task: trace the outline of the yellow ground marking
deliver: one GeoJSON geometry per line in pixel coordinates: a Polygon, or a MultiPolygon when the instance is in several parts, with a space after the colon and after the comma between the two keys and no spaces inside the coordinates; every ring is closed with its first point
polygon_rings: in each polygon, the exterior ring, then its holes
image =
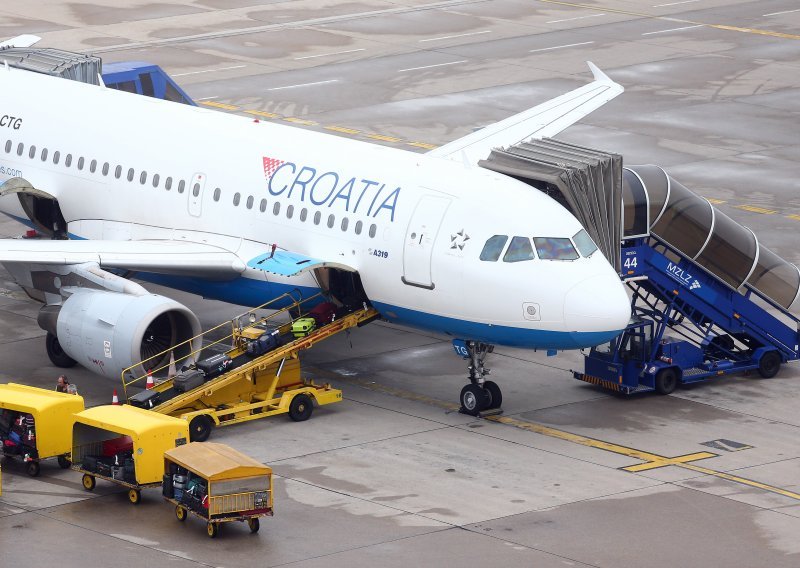
{"type": "Polygon", "coordinates": [[[211,107],[218,108],[226,110],[239,110],[238,106],[228,104],[212,101],[200,101],[200,104],[211,107]]]}
{"type": "Polygon", "coordinates": [[[291,117],[283,117],[283,120],[294,123],[309,126],[314,126],[319,124],[314,121],[299,118],[291,117]]]}
{"type": "MultiPolygon", "coordinates": [[[[641,460],[645,463],[619,468],[624,471],[637,472],[663,467],[674,466],[737,483],[800,501],[800,494],[739,476],[696,465],[690,462],[719,456],[709,452],[701,452],[674,457],[668,457],[560,430],[543,425],[507,416],[496,415],[484,417],[485,420],[514,427],[561,440],[641,460]]],[[[409,400],[423,403],[450,411],[458,411],[459,405],[445,402],[423,395],[361,379],[341,375],[324,369],[314,368],[314,373],[327,378],[349,383],[373,391],[409,400]]]]}
{"type": "Polygon", "coordinates": [[[747,205],[736,205],[734,207],[739,209],[757,213],[766,214],[774,214],[778,212],[775,210],[768,209],[755,206],[747,205]]]}
{"type": "Polygon", "coordinates": [[[366,134],[366,137],[373,139],[378,140],[389,142],[398,142],[402,141],[402,139],[394,137],[377,134],[366,134]]]}
{"type": "Polygon", "coordinates": [[[800,215],[796,214],[790,214],[786,216],[788,217],[787,218],[798,221],[800,221],[800,215]]]}
{"type": "Polygon", "coordinates": [[[727,201],[718,199],[712,198],[707,198],[708,202],[716,205],[726,203],[726,202],[727,201]]]}
{"type": "Polygon", "coordinates": [[[407,145],[431,150],[437,148],[438,146],[432,144],[420,142],[407,142],[407,145]]]}
{"type": "Polygon", "coordinates": [[[336,126],[325,126],[324,129],[344,133],[354,135],[358,134],[361,132],[358,130],[344,127],[336,126]]]}
{"type": "Polygon", "coordinates": [[[253,115],[261,117],[270,118],[281,118],[281,116],[277,114],[263,111],[253,110],[246,110],[243,112],[253,115]]]}
{"type": "Polygon", "coordinates": [[[728,31],[755,34],[788,39],[800,40],[800,35],[776,32],[751,28],[746,28],[721,24],[711,24],[667,16],[662,16],[620,9],[616,9],[597,5],[590,5],[560,0],[537,0],[542,3],[585,9],[598,12],[618,14],[684,24],[696,25],[728,31]]]}

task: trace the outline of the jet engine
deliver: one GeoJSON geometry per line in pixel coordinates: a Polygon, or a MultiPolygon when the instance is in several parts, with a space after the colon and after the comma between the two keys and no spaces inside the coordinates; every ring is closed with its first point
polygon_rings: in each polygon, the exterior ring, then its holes
{"type": "Polygon", "coordinates": [[[136,295],[94,290],[81,290],[71,295],[59,306],[44,306],[39,315],[39,325],[48,332],[47,351],[54,364],[65,367],[76,362],[97,373],[113,379],[119,379],[122,371],[140,362],[145,362],[132,372],[139,377],[149,370],[168,364],[170,355],[164,352],[177,345],[172,351],[175,359],[182,365],[190,364],[194,359],[183,359],[201,346],[186,341],[201,334],[201,325],[196,315],[183,305],[166,297],[155,294],[136,295]]]}

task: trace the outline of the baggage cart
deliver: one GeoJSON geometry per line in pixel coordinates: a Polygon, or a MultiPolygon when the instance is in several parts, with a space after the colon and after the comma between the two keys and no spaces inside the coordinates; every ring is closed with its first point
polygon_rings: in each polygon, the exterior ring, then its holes
{"type": "Polygon", "coordinates": [[[72,431],[72,469],[83,474],[82,483],[85,490],[92,491],[95,487],[97,478],[111,482],[126,488],[128,498],[133,505],[141,501],[141,489],[148,487],[158,487],[162,481],[164,451],[188,442],[189,434],[186,421],[131,406],[106,405],[91,408],[75,415],[72,431]]]}
{"type": "Polygon", "coordinates": [[[208,536],[214,538],[218,536],[221,524],[237,521],[247,523],[251,533],[257,533],[260,526],[259,517],[273,515],[272,469],[224,444],[192,442],[164,452],[162,492],[165,500],[174,505],[176,518],[184,522],[189,515],[197,516],[205,522],[208,536]]]}
{"type": "Polygon", "coordinates": [[[69,457],[72,447],[71,437],[73,416],[84,410],[84,401],[81,396],[42,389],[14,383],[0,384],[0,442],[3,448],[3,455],[10,457],[20,457],[24,460],[27,473],[32,476],[37,476],[40,472],[40,460],[57,457],[59,465],[65,469],[71,466],[69,457]]]}

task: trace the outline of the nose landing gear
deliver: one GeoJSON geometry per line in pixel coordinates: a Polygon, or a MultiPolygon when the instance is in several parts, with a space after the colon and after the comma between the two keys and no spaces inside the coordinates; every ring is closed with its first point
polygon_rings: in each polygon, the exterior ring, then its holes
{"type": "Polygon", "coordinates": [[[490,373],[490,369],[484,366],[484,361],[487,355],[493,352],[494,346],[483,342],[473,341],[454,340],[453,345],[457,354],[470,362],[468,366],[470,383],[463,388],[460,395],[460,401],[461,405],[460,412],[474,416],[478,416],[489,411],[499,412],[502,404],[502,393],[497,383],[485,379],[490,373]]]}

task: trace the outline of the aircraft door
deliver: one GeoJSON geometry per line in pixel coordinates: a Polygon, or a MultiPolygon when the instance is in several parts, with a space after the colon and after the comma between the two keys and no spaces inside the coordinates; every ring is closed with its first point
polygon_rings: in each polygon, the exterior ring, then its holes
{"type": "Polygon", "coordinates": [[[435,285],[432,280],[431,265],[433,246],[445,213],[451,201],[449,198],[434,196],[424,196],[418,202],[408,226],[404,247],[403,264],[404,275],[401,279],[405,284],[429,289],[433,289],[435,285]]]}
{"type": "Polygon", "coordinates": [[[193,216],[200,217],[202,210],[202,200],[205,184],[206,176],[202,173],[195,173],[192,177],[188,192],[188,212],[193,216]]]}

